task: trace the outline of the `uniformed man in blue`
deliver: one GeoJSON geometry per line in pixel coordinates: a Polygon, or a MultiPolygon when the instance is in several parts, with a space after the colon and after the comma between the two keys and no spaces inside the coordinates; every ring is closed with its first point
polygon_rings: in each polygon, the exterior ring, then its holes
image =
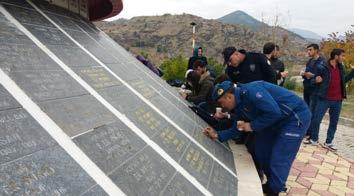
{"type": "Polygon", "coordinates": [[[208,127],[203,130],[204,134],[213,140],[219,139],[222,142],[230,139],[237,138],[241,131],[248,132],[254,132],[255,136],[255,159],[260,164],[262,169],[267,177],[267,182],[263,187],[263,191],[268,195],[276,195],[285,190],[285,184],[292,164],[299,149],[302,140],[310,123],[311,114],[305,102],[299,97],[286,89],[273,84],[262,81],[257,81],[237,86],[228,80],[215,86],[212,95],[213,100],[218,102],[221,107],[232,112],[235,118],[233,128],[226,130],[217,132],[213,129],[208,127]]]}

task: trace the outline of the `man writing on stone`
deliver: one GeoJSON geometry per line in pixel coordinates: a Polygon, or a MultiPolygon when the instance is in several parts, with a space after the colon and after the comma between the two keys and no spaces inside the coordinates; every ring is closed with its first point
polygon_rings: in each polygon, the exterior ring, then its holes
{"type": "Polygon", "coordinates": [[[267,177],[267,183],[263,185],[263,191],[268,195],[276,195],[285,190],[285,183],[289,174],[290,169],[298,151],[302,140],[310,123],[311,115],[305,102],[298,96],[286,89],[263,81],[258,81],[236,86],[229,80],[215,86],[212,95],[212,100],[217,101],[220,106],[229,111],[232,111],[235,117],[233,127],[226,130],[217,132],[212,128],[208,127],[204,129],[204,134],[213,140],[225,141],[239,137],[241,131],[246,132],[255,132],[255,158],[267,177]]]}

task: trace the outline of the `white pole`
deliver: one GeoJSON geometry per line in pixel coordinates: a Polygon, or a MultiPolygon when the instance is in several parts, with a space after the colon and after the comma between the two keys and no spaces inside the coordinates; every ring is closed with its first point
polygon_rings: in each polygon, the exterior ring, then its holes
{"type": "Polygon", "coordinates": [[[194,52],[195,42],[196,34],[195,30],[196,32],[195,28],[196,24],[195,22],[191,22],[190,25],[192,25],[193,30],[192,33],[192,56],[194,52]]]}
{"type": "Polygon", "coordinates": [[[192,43],[192,48],[194,51],[195,43],[195,25],[193,25],[193,30],[192,43]]]}

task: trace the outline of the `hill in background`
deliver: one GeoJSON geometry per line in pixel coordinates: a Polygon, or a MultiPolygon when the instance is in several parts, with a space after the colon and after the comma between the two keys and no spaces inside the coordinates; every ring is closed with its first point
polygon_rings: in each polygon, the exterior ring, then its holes
{"type": "Polygon", "coordinates": [[[268,25],[258,20],[246,13],[242,11],[238,10],[238,11],[233,12],[222,17],[216,20],[228,24],[241,25],[249,28],[254,30],[258,30],[268,26],[268,25]]]}
{"type": "Polygon", "coordinates": [[[223,49],[228,46],[233,46],[251,51],[261,51],[264,44],[270,41],[276,42],[282,49],[284,53],[283,60],[294,63],[304,62],[304,55],[303,51],[308,41],[296,34],[280,27],[272,27],[263,25],[261,29],[255,30],[244,25],[227,24],[216,20],[205,19],[200,17],[188,14],[176,15],[165,14],[161,16],[147,16],[135,17],[129,20],[119,20],[119,22],[97,22],[96,25],[104,31],[125,48],[135,54],[139,54],[144,53],[149,54],[149,58],[156,64],[160,64],[163,59],[181,55],[187,58],[191,56],[192,52],[192,29],[190,25],[191,21],[197,23],[196,29],[197,33],[197,38],[196,45],[203,47],[207,57],[212,57],[216,59],[221,63],[222,59],[221,53],[223,49]]]}

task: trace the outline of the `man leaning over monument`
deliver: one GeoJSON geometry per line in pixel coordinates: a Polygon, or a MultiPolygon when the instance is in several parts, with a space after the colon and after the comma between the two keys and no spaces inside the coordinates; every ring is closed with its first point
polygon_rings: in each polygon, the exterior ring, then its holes
{"type": "Polygon", "coordinates": [[[311,114],[305,102],[299,97],[293,93],[279,86],[262,81],[258,81],[236,86],[232,82],[226,81],[215,86],[212,95],[213,100],[218,102],[220,106],[227,110],[232,111],[235,117],[234,126],[230,129],[217,132],[213,129],[208,127],[203,130],[204,134],[213,140],[225,141],[229,139],[237,138],[240,132],[254,132],[255,136],[255,157],[267,177],[267,183],[263,185],[263,191],[268,195],[276,195],[285,190],[285,184],[292,164],[299,149],[302,140],[310,123],[311,114]]]}
{"type": "Polygon", "coordinates": [[[225,70],[225,74],[227,74],[230,80],[235,83],[248,83],[253,81],[262,80],[273,83],[276,83],[276,74],[274,70],[270,65],[266,58],[263,54],[251,52],[247,52],[242,49],[238,50],[234,47],[227,47],[222,52],[224,59],[224,64],[228,65],[225,70]]]}

